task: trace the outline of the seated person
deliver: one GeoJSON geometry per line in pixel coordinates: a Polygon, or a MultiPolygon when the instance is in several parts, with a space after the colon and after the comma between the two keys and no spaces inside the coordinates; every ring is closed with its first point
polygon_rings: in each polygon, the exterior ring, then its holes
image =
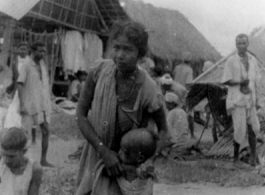
{"type": "MultiPolygon", "coordinates": [[[[124,175],[116,178],[117,183],[118,185],[115,190],[114,194],[121,195],[153,195],[153,188],[154,170],[153,166],[146,166],[144,163],[155,154],[157,146],[157,136],[152,132],[143,128],[141,129],[135,129],[130,131],[123,136],[121,140],[120,146],[120,150],[118,154],[122,165],[124,170],[124,175]]],[[[112,189],[105,190],[102,186],[105,186],[102,181],[106,181],[106,176],[104,179],[98,180],[92,191],[92,195],[101,194],[105,191],[114,190],[112,189]]],[[[113,178],[108,178],[111,183],[113,178]]]]}
{"type": "Polygon", "coordinates": [[[25,131],[19,128],[13,127],[9,129],[5,129],[1,134],[0,139],[1,146],[0,163],[0,194],[11,195],[38,195],[42,179],[42,170],[39,164],[30,159],[25,156],[27,149],[27,137],[25,131]]]}
{"type": "Polygon", "coordinates": [[[168,127],[170,134],[171,139],[169,140],[173,143],[173,147],[175,147],[180,150],[181,150],[192,145],[191,141],[189,139],[189,128],[188,124],[187,115],[185,111],[179,106],[179,99],[177,95],[171,92],[167,92],[165,96],[166,104],[168,110],[167,119],[168,127]]]}
{"type": "Polygon", "coordinates": [[[75,102],[77,102],[82,89],[83,84],[86,78],[86,72],[84,71],[80,71],[80,70],[76,73],[76,77],[71,77],[71,83],[68,90],[67,97],[68,95],[68,100],[75,102]]]}
{"type": "Polygon", "coordinates": [[[179,83],[174,81],[171,76],[167,73],[168,74],[164,74],[160,79],[161,83],[161,89],[164,96],[167,92],[172,92],[178,96],[179,97],[179,101],[180,107],[185,106],[185,100],[187,92],[187,90],[184,86],[179,83]]]}

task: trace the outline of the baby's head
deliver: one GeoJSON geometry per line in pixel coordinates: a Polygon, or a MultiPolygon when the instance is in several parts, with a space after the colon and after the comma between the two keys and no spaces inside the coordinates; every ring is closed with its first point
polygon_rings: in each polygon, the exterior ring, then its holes
{"type": "Polygon", "coordinates": [[[149,158],[153,156],[156,150],[157,144],[157,136],[152,132],[142,128],[140,129],[135,129],[130,131],[123,136],[121,140],[120,146],[119,157],[121,161],[125,164],[136,165],[143,163],[149,158]]]}
{"type": "Polygon", "coordinates": [[[26,133],[24,130],[16,127],[12,127],[12,128],[4,130],[1,134],[0,137],[1,153],[1,157],[4,159],[4,163],[10,168],[14,168],[18,166],[20,162],[27,150],[26,146],[28,141],[26,133]]]}

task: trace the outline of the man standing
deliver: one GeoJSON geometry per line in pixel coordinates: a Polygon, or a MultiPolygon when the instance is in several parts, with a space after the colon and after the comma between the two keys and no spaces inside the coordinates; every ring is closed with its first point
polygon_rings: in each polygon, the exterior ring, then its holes
{"type": "Polygon", "coordinates": [[[258,64],[256,58],[246,51],[249,45],[248,36],[244,34],[241,34],[236,37],[236,42],[237,52],[233,55],[228,58],[225,67],[222,80],[222,83],[228,86],[228,95],[226,101],[226,105],[227,113],[232,116],[233,123],[234,129],[234,163],[239,164],[240,166],[239,156],[239,152],[240,144],[243,143],[247,132],[248,134],[248,139],[251,153],[249,162],[251,166],[256,166],[256,137],[259,133],[260,128],[260,124],[257,115],[257,110],[256,108],[258,104],[257,98],[257,90],[256,85],[260,78],[258,64]]]}
{"type": "Polygon", "coordinates": [[[42,133],[42,143],[41,160],[40,162],[42,166],[53,166],[47,162],[46,157],[49,141],[49,127],[51,111],[51,104],[50,99],[49,86],[48,73],[46,69],[46,66],[43,60],[46,50],[44,44],[40,42],[35,42],[31,47],[32,53],[29,60],[22,67],[17,81],[18,85],[18,91],[20,103],[20,112],[22,116],[22,128],[29,132],[34,125],[39,125],[42,133]]]}
{"type": "Polygon", "coordinates": [[[173,73],[174,77],[174,81],[178,82],[179,83],[185,87],[187,83],[191,83],[191,82],[193,79],[193,71],[190,65],[192,58],[191,54],[188,52],[184,52],[182,55],[182,63],[176,66],[174,69],[173,73]]]}

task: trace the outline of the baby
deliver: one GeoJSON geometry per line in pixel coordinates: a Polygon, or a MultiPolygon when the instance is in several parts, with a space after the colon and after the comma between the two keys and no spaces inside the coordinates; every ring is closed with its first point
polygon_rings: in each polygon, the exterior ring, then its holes
{"type": "Polygon", "coordinates": [[[28,140],[25,131],[19,128],[13,127],[3,131],[0,136],[0,144],[1,148],[0,159],[0,194],[17,195],[38,195],[41,182],[42,178],[42,170],[39,164],[30,159],[25,156],[27,149],[27,144],[28,140]]]}
{"type": "Polygon", "coordinates": [[[119,157],[124,168],[125,172],[124,176],[117,178],[117,181],[123,194],[123,195],[131,194],[136,194],[151,195],[153,191],[154,167],[147,167],[143,166],[147,159],[148,159],[154,155],[156,150],[157,144],[157,136],[152,132],[148,131],[145,129],[136,129],[130,131],[123,136],[121,140],[120,146],[119,157]]]}

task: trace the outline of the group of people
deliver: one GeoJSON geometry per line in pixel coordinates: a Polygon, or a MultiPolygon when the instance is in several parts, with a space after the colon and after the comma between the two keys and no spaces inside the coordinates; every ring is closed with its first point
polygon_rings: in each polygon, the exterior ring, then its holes
{"type": "Polygon", "coordinates": [[[18,45],[18,52],[14,59],[14,62],[11,66],[13,73],[13,81],[11,85],[7,87],[6,92],[10,94],[13,98],[11,103],[7,111],[7,115],[4,124],[4,129],[1,129],[0,138],[1,153],[0,154],[0,192],[4,194],[16,195],[20,194],[27,195],[39,194],[38,193],[42,179],[42,170],[41,166],[46,167],[54,167],[46,159],[49,142],[49,126],[51,115],[51,105],[49,81],[48,73],[44,58],[46,51],[45,45],[41,42],[34,42],[30,48],[30,54],[27,43],[22,43],[18,45]],[[41,147],[41,153],[40,162],[36,162],[26,155],[27,150],[30,145],[36,143],[36,129],[39,125],[42,134],[41,147]]]}
{"type": "MultiPolygon", "coordinates": [[[[183,53],[183,63],[174,68],[173,79],[170,74],[166,74],[156,81],[152,79],[146,71],[138,66],[138,62],[145,57],[148,47],[148,33],[142,24],[132,21],[124,21],[115,24],[109,37],[112,44],[111,51],[111,59],[98,60],[87,73],[82,89],[76,92],[78,100],[76,119],[78,126],[86,141],[82,153],[76,183],[75,195],[123,195],[136,194],[151,195],[153,190],[154,170],[153,162],[163,149],[170,147],[182,147],[189,142],[189,135],[194,139],[194,128],[192,120],[192,114],[185,113],[185,97],[187,93],[186,84],[192,81],[191,57],[190,53],[183,53]]],[[[8,89],[8,93],[14,93],[13,102],[20,100],[17,109],[21,116],[21,127],[10,127],[0,135],[1,154],[0,169],[0,193],[13,195],[22,194],[38,194],[42,173],[40,166],[25,156],[27,148],[27,141],[32,130],[39,126],[42,133],[42,151],[40,163],[43,166],[52,166],[46,159],[48,144],[49,128],[51,109],[48,75],[43,58],[45,54],[45,46],[41,43],[36,41],[31,47],[31,54],[18,57],[18,62],[14,68],[14,83],[8,89]]],[[[239,35],[236,39],[237,53],[227,60],[222,81],[228,87],[227,110],[232,114],[235,132],[235,162],[239,161],[238,153],[240,144],[248,131],[251,151],[251,165],[255,166],[255,147],[256,135],[260,128],[257,117],[256,104],[257,106],[256,83],[258,79],[258,68],[257,62],[253,56],[247,53],[248,39],[246,35],[239,35]]],[[[26,44],[22,44],[23,48],[27,50],[26,44]]],[[[80,86],[83,79],[79,79],[80,86]]]]}

